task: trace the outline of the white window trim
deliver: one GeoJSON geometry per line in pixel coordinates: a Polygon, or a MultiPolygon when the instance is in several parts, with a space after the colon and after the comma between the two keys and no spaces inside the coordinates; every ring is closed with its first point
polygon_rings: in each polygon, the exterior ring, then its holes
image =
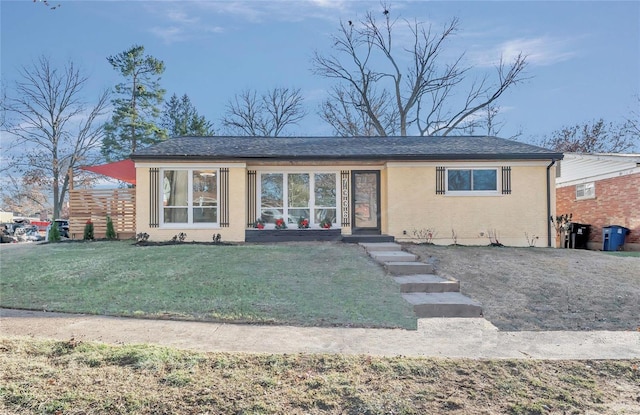
{"type": "MultiPolygon", "coordinates": [[[[336,209],[336,223],[332,224],[332,228],[341,228],[340,217],[340,171],[328,170],[302,170],[298,169],[276,170],[269,169],[256,172],[256,190],[257,194],[256,201],[256,211],[259,218],[262,214],[262,174],[283,174],[283,214],[288,215],[288,175],[291,174],[309,174],[309,182],[310,188],[309,203],[308,207],[310,211],[309,226],[310,229],[320,229],[319,223],[315,223],[315,219],[312,211],[316,209],[336,209]],[[336,206],[315,206],[315,174],[334,174],[336,179],[335,181],[336,189],[336,206]]],[[[287,223],[288,229],[297,229],[297,223],[291,224],[287,223]]],[[[265,224],[265,229],[275,229],[275,224],[265,224]]]]}
{"type": "Polygon", "coordinates": [[[501,168],[492,166],[475,166],[471,167],[465,166],[454,166],[445,168],[445,196],[503,196],[501,189],[501,168]],[[448,181],[450,170],[494,170],[496,173],[496,190],[467,190],[461,191],[449,190],[448,181]]]}
{"type": "Polygon", "coordinates": [[[220,228],[219,219],[220,221],[220,168],[216,164],[216,167],[209,166],[185,167],[165,167],[161,168],[159,173],[161,179],[159,184],[161,187],[159,190],[159,205],[161,210],[159,227],[166,229],[216,229],[220,228]],[[165,223],[164,219],[163,190],[162,188],[164,175],[165,171],[188,171],[187,179],[188,201],[187,206],[175,206],[183,208],[186,207],[188,220],[184,223],[173,223],[175,222],[165,223]],[[199,170],[212,170],[216,171],[216,185],[217,193],[216,197],[217,203],[217,212],[216,216],[219,221],[213,222],[193,223],[193,209],[199,207],[194,204],[193,197],[193,172],[199,170]]]}
{"type": "Polygon", "coordinates": [[[595,187],[595,182],[588,182],[584,183],[576,184],[575,192],[576,200],[583,200],[594,199],[596,198],[595,187]],[[583,192],[583,196],[578,196],[578,191],[579,187],[582,187],[583,192]],[[585,191],[590,190],[588,193],[585,191]]]}

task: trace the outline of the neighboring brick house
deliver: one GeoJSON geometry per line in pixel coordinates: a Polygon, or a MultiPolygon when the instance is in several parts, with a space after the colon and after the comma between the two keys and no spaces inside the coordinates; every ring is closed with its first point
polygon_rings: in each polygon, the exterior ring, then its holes
{"type": "Polygon", "coordinates": [[[565,157],[560,163],[556,180],[556,211],[558,215],[572,213],[574,222],[591,225],[591,230],[588,247],[592,249],[602,249],[603,227],[611,225],[623,226],[631,230],[626,239],[624,250],[640,250],[640,154],[591,154],[565,153],[565,157]]]}

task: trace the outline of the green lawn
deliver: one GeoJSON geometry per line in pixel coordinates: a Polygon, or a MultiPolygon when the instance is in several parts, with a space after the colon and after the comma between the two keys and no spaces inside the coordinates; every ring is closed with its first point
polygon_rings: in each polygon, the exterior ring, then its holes
{"type": "Polygon", "coordinates": [[[609,251],[603,251],[604,253],[615,256],[626,257],[640,257],[640,251],[615,251],[617,252],[609,251]]]}
{"type": "Polygon", "coordinates": [[[257,245],[203,245],[135,246],[129,241],[43,244],[19,249],[2,249],[1,254],[0,307],[125,316],[160,317],[238,322],[286,324],[309,326],[416,327],[416,320],[409,305],[400,297],[398,285],[357,246],[328,243],[257,245]]]}

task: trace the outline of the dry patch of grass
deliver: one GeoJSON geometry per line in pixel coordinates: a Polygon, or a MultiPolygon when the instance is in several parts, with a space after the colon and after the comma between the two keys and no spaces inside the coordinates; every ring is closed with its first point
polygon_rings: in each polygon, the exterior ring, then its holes
{"type": "Polygon", "coordinates": [[[640,257],[611,255],[603,252],[567,249],[451,246],[418,245],[404,244],[405,249],[420,256],[421,260],[435,264],[438,275],[459,280],[461,285],[461,291],[482,304],[485,317],[501,330],[635,330],[640,326],[640,257]]]}
{"type": "Polygon", "coordinates": [[[38,341],[22,338],[5,338],[0,341],[0,412],[10,414],[191,414],[199,413],[276,414],[423,414],[427,413],[486,414],[609,413],[626,410],[632,412],[640,400],[638,361],[540,361],[385,358],[364,356],[316,355],[268,355],[189,352],[154,346],[112,346],[74,341],[38,341]]]}

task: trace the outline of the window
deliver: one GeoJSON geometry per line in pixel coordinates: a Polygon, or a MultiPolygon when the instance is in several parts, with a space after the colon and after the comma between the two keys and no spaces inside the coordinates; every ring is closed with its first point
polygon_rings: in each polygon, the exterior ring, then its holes
{"type": "Polygon", "coordinates": [[[588,199],[595,198],[595,186],[593,182],[588,183],[580,184],[576,185],[576,199],[588,199]]]}
{"type": "Polygon", "coordinates": [[[497,192],[498,185],[497,180],[497,169],[447,169],[447,192],[497,192]]]}
{"type": "Polygon", "coordinates": [[[195,225],[204,224],[218,224],[218,202],[219,174],[218,170],[210,170],[204,169],[198,170],[184,169],[168,170],[162,171],[162,187],[161,191],[163,204],[162,223],[166,225],[171,224],[191,224],[195,225]]]}
{"type": "Polygon", "coordinates": [[[293,173],[261,173],[259,183],[259,215],[268,224],[274,224],[277,219],[286,218],[288,226],[296,226],[300,218],[308,219],[311,226],[317,225],[327,217],[335,224],[337,209],[337,173],[330,173],[291,172],[293,173]]]}

